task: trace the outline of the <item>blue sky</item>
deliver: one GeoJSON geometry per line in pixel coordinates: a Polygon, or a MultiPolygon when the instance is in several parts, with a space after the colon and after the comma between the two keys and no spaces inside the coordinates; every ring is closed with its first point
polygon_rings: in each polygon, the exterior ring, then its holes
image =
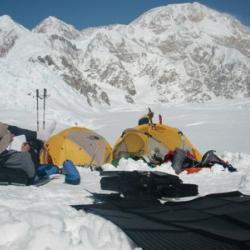
{"type": "MultiPolygon", "coordinates": [[[[31,29],[48,16],[54,16],[68,23],[73,25],[80,30],[89,27],[121,23],[119,24],[127,24],[145,12],[155,7],[162,6],[169,4],[178,3],[192,2],[194,1],[172,0],[0,0],[0,16],[5,14],[11,16],[14,20],[27,28],[31,29]]],[[[238,18],[246,25],[250,26],[250,0],[198,0],[195,2],[199,2],[219,11],[228,13],[238,18]]]]}

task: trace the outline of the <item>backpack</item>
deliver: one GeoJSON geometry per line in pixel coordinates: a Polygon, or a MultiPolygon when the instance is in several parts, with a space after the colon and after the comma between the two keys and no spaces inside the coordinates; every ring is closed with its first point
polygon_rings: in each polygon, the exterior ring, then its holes
{"type": "Polygon", "coordinates": [[[0,169],[0,185],[29,185],[31,181],[30,179],[24,170],[21,169],[4,167],[1,166],[0,169]]]}

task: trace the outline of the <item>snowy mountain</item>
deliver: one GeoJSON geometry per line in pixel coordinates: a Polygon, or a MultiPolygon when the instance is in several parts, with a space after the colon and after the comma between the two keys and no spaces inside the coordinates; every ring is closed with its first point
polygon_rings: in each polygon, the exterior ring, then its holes
{"type": "Polygon", "coordinates": [[[250,98],[250,29],[244,26],[234,17],[218,12],[198,3],[169,5],[153,9],[147,12],[128,25],[115,25],[96,28],[91,28],[79,31],[72,26],[54,17],[48,17],[31,31],[14,22],[9,16],[0,16],[0,77],[1,103],[13,108],[13,104],[8,97],[13,94],[15,102],[20,102],[24,98],[30,97],[30,103],[35,102],[32,94],[36,88],[48,88],[52,99],[59,104],[74,106],[79,110],[79,106],[83,107],[92,106],[111,106],[133,104],[142,104],[174,102],[201,102],[220,99],[250,98]],[[60,97],[60,93],[68,94],[60,97]],[[63,88],[66,92],[59,91],[63,88]]]}

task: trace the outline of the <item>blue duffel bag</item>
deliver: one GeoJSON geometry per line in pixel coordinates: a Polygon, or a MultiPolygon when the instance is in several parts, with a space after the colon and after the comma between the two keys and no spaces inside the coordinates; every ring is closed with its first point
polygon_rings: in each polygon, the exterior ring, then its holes
{"type": "Polygon", "coordinates": [[[77,169],[71,160],[65,160],[63,163],[63,173],[65,176],[65,182],[69,184],[76,185],[80,184],[81,178],[79,173],[77,169]]]}

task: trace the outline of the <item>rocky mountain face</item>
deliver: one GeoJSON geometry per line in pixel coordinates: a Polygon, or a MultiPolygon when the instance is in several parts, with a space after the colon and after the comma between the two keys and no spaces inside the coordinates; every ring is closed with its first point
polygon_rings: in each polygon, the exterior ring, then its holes
{"type": "MultiPolygon", "coordinates": [[[[28,67],[30,72],[39,68],[40,77],[29,79],[33,82],[39,81],[51,81],[51,75],[55,76],[64,84],[68,84],[77,92],[84,97],[90,106],[103,105],[133,104],[165,102],[203,102],[215,99],[231,99],[241,97],[250,98],[250,29],[231,16],[217,12],[198,3],[170,5],[153,9],[147,12],[128,25],[115,25],[78,31],[73,27],[53,17],[49,17],[43,21],[31,31],[17,24],[7,16],[0,17],[0,64],[9,65],[14,61],[19,63],[20,67],[28,67]]],[[[9,70],[9,75],[17,75],[14,67],[9,70]]],[[[0,82],[5,80],[0,77],[0,82]]]]}

